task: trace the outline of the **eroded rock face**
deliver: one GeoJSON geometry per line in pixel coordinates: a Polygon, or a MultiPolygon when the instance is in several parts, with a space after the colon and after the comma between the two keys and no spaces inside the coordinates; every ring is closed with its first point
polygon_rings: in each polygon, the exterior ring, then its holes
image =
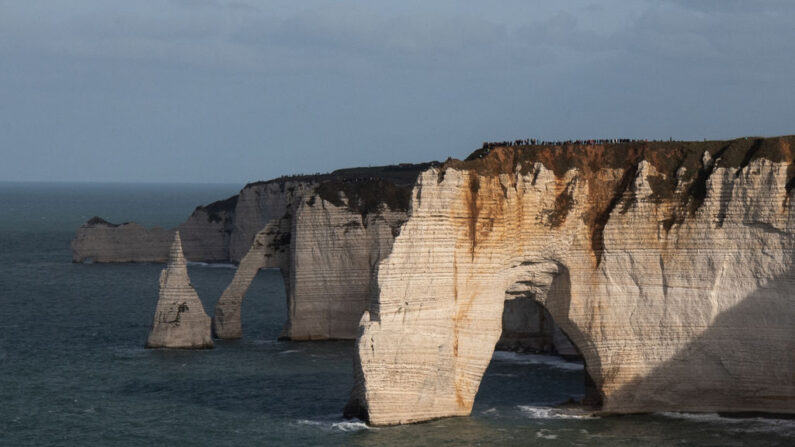
{"type": "Polygon", "coordinates": [[[192,349],[213,348],[211,334],[210,319],[205,312],[202,304],[196,292],[191,285],[187,270],[187,265],[183,253],[179,232],[176,232],[170,251],[168,266],[161,272],[159,297],[152,325],[146,345],[147,348],[169,348],[192,349]]]}
{"type": "Polygon", "coordinates": [[[378,425],[399,424],[470,413],[479,384],[500,335],[505,294],[531,296],[542,304],[579,349],[606,412],[695,411],[740,411],[795,412],[795,229],[793,137],[698,143],[645,143],[552,147],[502,148],[474,154],[470,162],[455,162],[422,173],[414,190],[410,216],[393,245],[391,254],[379,265],[373,303],[361,321],[356,353],[355,388],[346,412],[378,425]]]}
{"type": "Polygon", "coordinates": [[[243,298],[258,270],[264,268],[279,268],[285,280],[288,314],[282,337],[297,340],[354,339],[361,313],[368,307],[373,274],[377,263],[389,253],[397,228],[405,221],[406,210],[393,210],[383,204],[375,212],[364,215],[350,211],[347,197],[342,197],[341,207],[314,194],[297,202],[287,218],[273,220],[257,234],[249,251],[243,258],[234,279],[217,304],[213,322],[215,334],[220,338],[241,338],[240,310],[243,298]]]}

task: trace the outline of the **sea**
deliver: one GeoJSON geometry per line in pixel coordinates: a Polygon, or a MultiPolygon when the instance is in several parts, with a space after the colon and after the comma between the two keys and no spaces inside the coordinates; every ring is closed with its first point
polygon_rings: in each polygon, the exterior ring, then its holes
{"type": "MultiPolygon", "coordinates": [[[[286,319],[285,291],[279,272],[265,269],[258,274],[243,304],[243,340],[217,341],[213,350],[180,351],[143,349],[156,304],[158,277],[163,264],[73,264],[69,245],[76,229],[95,214],[115,223],[127,221],[170,227],[184,221],[196,206],[235,194],[242,185],[198,184],[0,183],[0,446],[464,446],[688,446],[795,446],[795,420],[771,418],[731,418],[713,414],[667,413],[596,418],[576,410],[555,405],[583,396],[583,365],[550,356],[497,352],[484,377],[471,415],[403,426],[372,428],[360,421],[341,418],[353,381],[353,341],[293,342],[276,340],[286,319]]],[[[189,275],[209,314],[235,272],[233,264],[190,264],[189,275]]]]}

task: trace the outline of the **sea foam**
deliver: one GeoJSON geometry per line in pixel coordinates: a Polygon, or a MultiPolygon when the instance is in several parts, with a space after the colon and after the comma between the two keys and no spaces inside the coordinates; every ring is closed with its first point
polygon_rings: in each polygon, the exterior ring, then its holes
{"type": "Polygon", "coordinates": [[[341,421],[337,420],[317,420],[299,419],[296,424],[317,427],[324,430],[348,432],[353,432],[363,430],[373,429],[363,422],[355,419],[350,421],[346,420],[341,421]]]}
{"type": "Polygon", "coordinates": [[[537,419],[597,419],[597,417],[590,415],[590,414],[573,410],[550,407],[534,406],[520,405],[516,407],[530,418],[537,419]]]}

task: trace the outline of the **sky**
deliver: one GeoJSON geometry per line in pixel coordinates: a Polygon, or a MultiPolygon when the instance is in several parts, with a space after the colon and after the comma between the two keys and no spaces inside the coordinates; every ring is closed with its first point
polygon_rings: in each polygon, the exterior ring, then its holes
{"type": "Polygon", "coordinates": [[[794,134],[795,126],[795,0],[560,0],[553,2],[518,0],[471,1],[175,0],[0,0],[0,181],[183,182],[218,182],[243,183],[291,174],[325,172],[345,167],[463,158],[486,141],[526,138],[567,139],[608,137],[693,140],[794,134]]]}

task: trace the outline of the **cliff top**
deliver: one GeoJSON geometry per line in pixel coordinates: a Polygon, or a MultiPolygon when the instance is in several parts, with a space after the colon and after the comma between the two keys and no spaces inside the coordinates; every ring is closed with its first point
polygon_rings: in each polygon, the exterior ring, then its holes
{"type": "MultiPolygon", "coordinates": [[[[568,170],[577,169],[584,180],[590,185],[587,208],[582,217],[591,230],[591,246],[597,266],[604,250],[603,231],[613,210],[619,207],[624,213],[635,200],[631,185],[638,172],[640,163],[645,160],[656,169],[657,174],[647,177],[656,203],[668,202],[674,205],[667,210],[663,224],[666,232],[692,215],[702,206],[707,195],[707,182],[718,167],[739,168],[735,175],[739,177],[743,169],[756,159],[763,159],[788,164],[785,191],[788,196],[795,187],[795,135],[769,138],[750,137],[731,140],[694,142],[678,141],[569,142],[549,144],[486,144],[463,161],[451,159],[444,163],[438,174],[441,183],[447,168],[475,171],[478,175],[470,178],[470,206],[476,216],[478,209],[477,195],[480,184],[479,177],[494,177],[519,170],[523,175],[531,172],[535,163],[540,163],[553,172],[558,181],[562,182],[568,170]],[[603,169],[614,169],[622,172],[615,177],[599,175],[603,169]]],[[[561,183],[554,207],[550,212],[549,224],[553,229],[565,222],[573,204],[570,188],[561,183]]],[[[718,215],[718,226],[722,226],[722,218],[718,215]]],[[[473,237],[473,247],[477,242],[473,237]]]]}
{"type": "Polygon", "coordinates": [[[587,175],[603,168],[630,170],[644,160],[653,165],[662,176],[652,180],[652,188],[659,198],[670,198],[673,194],[679,169],[685,168],[681,180],[685,182],[695,181],[691,193],[697,196],[702,193],[703,184],[715,168],[722,167],[743,168],[754,160],[762,158],[777,162],[789,163],[787,191],[795,187],[795,136],[768,137],[748,137],[731,140],[693,141],[633,141],[610,143],[571,142],[547,144],[484,144],[484,148],[478,149],[463,161],[451,159],[444,163],[442,168],[473,169],[482,175],[494,175],[513,171],[518,165],[524,174],[531,169],[534,163],[539,162],[554,172],[561,179],[569,169],[577,168],[587,175]],[[716,163],[704,165],[702,156],[706,151],[716,163]]]}
{"type": "Polygon", "coordinates": [[[206,211],[208,218],[211,222],[221,222],[232,212],[233,212],[237,204],[239,195],[234,195],[226,199],[216,201],[204,206],[200,205],[194,210],[194,214],[201,210],[206,211]]]}
{"type": "Polygon", "coordinates": [[[440,165],[440,162],[433,161],[424,163],[412,164],[408,163],[382,166],[345,168],[333,171],[329,173],[303,174],[284,176],[269,180],[249,183],[245,187],[249,187],[275,183],[280,184],[287,182],[297,182],[304,181],[309,182],[342,181],[354,181],[383,180],[400,187],[412,187],[420,173],[428,168],[440,165]]]}
{"type": "Polygon", "coordinates": [[[114,224],[98,216],[95,216],[90,219],[83,225],[88,226],[99,226],[118,227],[127,223],[119,224],[114,224]]]}
{"type": "MultiPolygon", "coordinates": [[[[286,182],[310,182],[318,184],[316,191],[320,198],[337,206],[347,206],[350,211],[358,213],[364,219],[368,214],[378,212],[382,203],[394,211],[404,211],[408,209],[412,188],[421,172],[431,167],[438,166],[438,162],[433,161],[419,164],[405,164],[382,166],[349,168],[337,170],[327,174],[287,176],[267,181],[262,181],[248,184],[245,188],[275,183],[279,184],[283,189],[286,182]],[[347,199],[347,203],[339,196],[341,191],[347,199]]],[[[313,204],[314,200],[310,199],[309,205],[313,204]]]]}

